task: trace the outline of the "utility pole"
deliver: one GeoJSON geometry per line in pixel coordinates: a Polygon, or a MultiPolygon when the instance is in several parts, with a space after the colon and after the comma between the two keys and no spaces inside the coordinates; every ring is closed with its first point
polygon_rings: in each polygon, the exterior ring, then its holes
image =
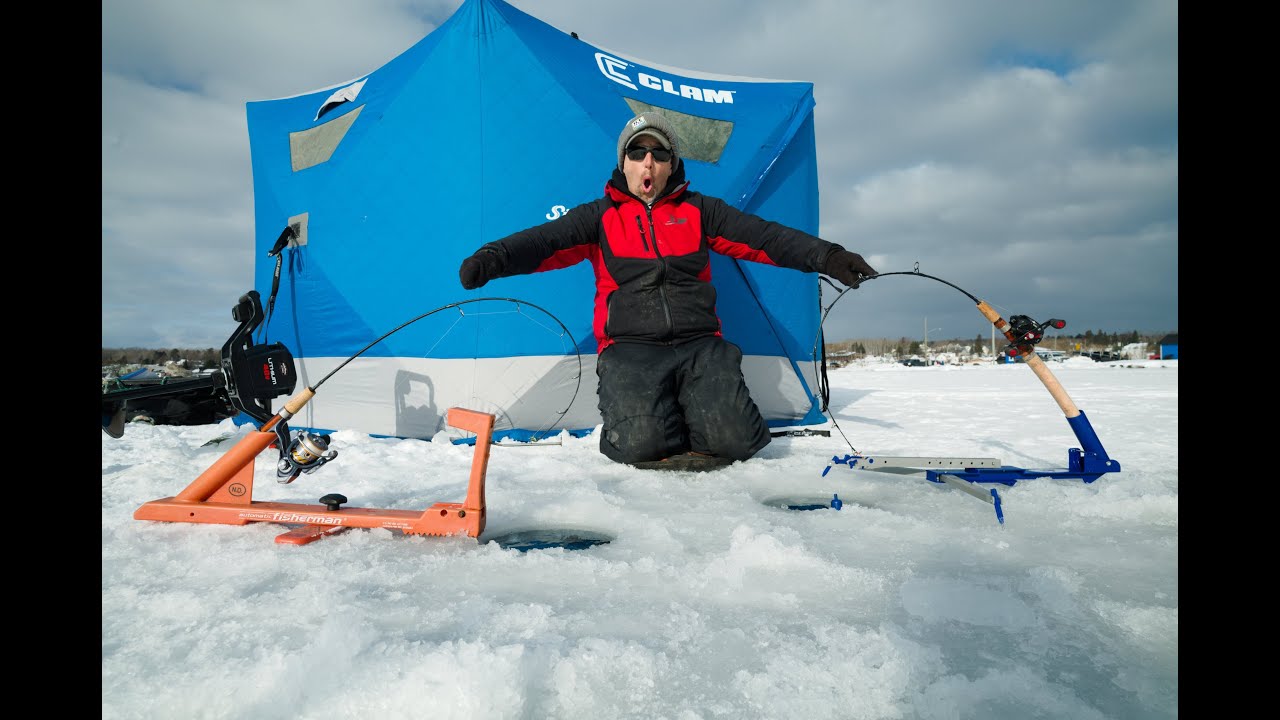
{"type": "MultiPolygon", "coordinates": [[[[929,358],[928,335],[931,329],[928,326],[927,316],[925,316],[924,329],[924,344],[923,351],[927,362],[929,358]]],[[[935,328],[931,330],[941,330],[941,328],[935,328]]]]}

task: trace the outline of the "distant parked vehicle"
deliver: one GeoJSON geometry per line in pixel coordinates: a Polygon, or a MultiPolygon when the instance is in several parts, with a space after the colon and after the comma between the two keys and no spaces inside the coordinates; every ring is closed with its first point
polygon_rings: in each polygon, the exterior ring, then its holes
{"type": "Polygon", "coordinates": [[[918,358],[908,358],[900,361],[900,364],[910,367],[921,367],[928,366],[926,362],[918,358]]]}

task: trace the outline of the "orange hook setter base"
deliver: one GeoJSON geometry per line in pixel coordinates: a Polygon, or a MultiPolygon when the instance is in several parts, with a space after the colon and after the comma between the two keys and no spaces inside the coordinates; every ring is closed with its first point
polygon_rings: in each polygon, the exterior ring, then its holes
{"type": "Polygon", "coordinates": [[[261,502],[252,500],[255,458],[277,438],[271,429],[282,418],[279,414],[237,443],[178,495],[145,503],[133,513],[136,520],[241,525],[256,522],[272,522],[295,527],[276,538],[276,543],[303,544],[352,528],[387,528],[408,534],[441,536],[458,535],[478,537],[486,522],[485,482],[495,416],[461,408],[450,408],[447,415],[448,425],[477,434],[466,499],[461,503],[435,503],[424,511],[381,509],[275,502],[261,502]]]}

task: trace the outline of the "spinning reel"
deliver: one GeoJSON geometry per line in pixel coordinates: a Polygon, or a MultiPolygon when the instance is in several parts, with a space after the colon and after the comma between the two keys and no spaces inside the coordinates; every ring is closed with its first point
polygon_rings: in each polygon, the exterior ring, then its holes
{"type": "Polygon", "coordinates": [[[330,436],[326,434],[320,435],[301,430],[290,444],[287,451],[282,453],[277,465],[277,483],[286,484],[293,482],[300,474],[313,472],[337,456],[337,451],[329,449],[330,436]]]}

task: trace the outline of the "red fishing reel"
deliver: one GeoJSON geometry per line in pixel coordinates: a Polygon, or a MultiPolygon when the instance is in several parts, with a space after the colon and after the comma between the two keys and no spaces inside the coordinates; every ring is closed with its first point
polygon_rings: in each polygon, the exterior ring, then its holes
{"type": "Polygon", "coordinates": [[[1066,324],[1065,320],[1053,318],[1043,323],[1038,323],[1030,317],[1025,315],[1012,315],[1008,320],[1010,328],[1005,334],[1013,340],[1004,349],[1004,353],[1010,357],[1031,354],[1035,345],[1041,342],[1046,328],[1063,329],[1066,324]]]}

